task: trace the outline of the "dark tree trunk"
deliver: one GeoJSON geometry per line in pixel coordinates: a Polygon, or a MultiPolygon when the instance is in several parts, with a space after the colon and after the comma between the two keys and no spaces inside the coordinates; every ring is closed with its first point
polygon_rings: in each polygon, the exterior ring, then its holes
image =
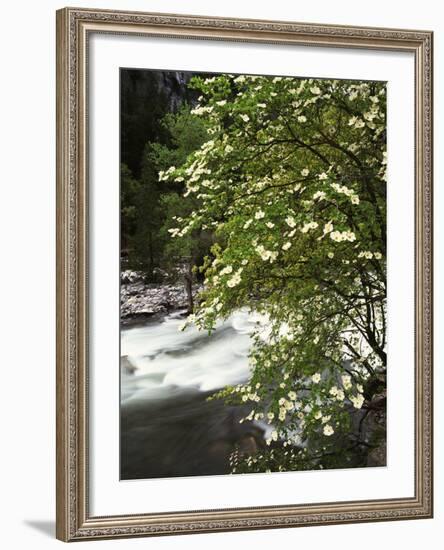
{"type": "Polygon", "coordinates": [[[154,258],[152,233],[153,232],[149,231],[148,238],[149,259],[149,275],[150,279],[152,279],[154,274],[154,258]]]}
{"type": "Polygon", "coordinates": [[[189,264],[188,269],[185,273],[184,277],[185,283],[185,288],[187,296],[188,308],[188,314],[192,313],[194,309],[193,290],[192,264],[189,264]]]}

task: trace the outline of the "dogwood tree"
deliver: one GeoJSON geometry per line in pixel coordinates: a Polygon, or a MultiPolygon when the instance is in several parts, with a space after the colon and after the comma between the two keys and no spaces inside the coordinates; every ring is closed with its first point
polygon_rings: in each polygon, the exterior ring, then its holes
{"type": "Polygon", "coordinates": [[[197,208],[179,222],[173,221],[169,233],[178,240],[198,230],[212,231],[216,242],[202,267],[206,285],[195,313],[187,321],[211,332],[217,320],[245,307],[259,319],[250,350],[251,379],[245,384],[226,388],[217,395],[231,401],[251,405],[250,413],[242,421],[262,421],[269,426],[265,448],[253,457],[232,456],[233,471],[251,471],[335,467],[359,448],[370,447],[375,443],[350,436],[351,412],[369,408],[385,391],[386,349],[386,85],[381,82],[320,80],[280,77],[219,75],[208,79],[194,78],[191,84],[202,92],[193,115],[206,118],[209,139],[181,165],[162,172],[159,179],[186,183],[186,196],[195,196],[197,208]]]}

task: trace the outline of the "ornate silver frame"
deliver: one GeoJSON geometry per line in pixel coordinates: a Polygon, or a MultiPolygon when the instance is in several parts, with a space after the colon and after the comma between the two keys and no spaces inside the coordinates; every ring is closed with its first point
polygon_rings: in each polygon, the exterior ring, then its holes
{"type": "Polygon", "coordinates": [[[209,532],[374,521],[426,518],[432,517],[433,502],[432,487],[432,40],[433,32],[220,18],[65,8],[57,13],[57,538],[66,541],[105,538],[209,532]],[[410,498],[254,508],[210,510],[103,517],[92,517],[88,509],[87,306],[87,162],[86,47],[88,35],[93,32],[103,32],[273,43],[304,44],[319,46],[405,51],[414,53],[416,72],[415,103],[416,132],[415,217],[415,289],[416,311],[415,397],[415,496],[410,498]]]}

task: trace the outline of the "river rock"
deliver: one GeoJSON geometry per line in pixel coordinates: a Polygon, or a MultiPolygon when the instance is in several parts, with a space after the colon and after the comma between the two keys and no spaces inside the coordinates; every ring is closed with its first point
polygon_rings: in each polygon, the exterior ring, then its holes
{"type": "MultiPolygon", "coordinates": [[[[121,315],[121,324],[126,325],[142,322],[152,319],[158,319],[173,311],[183,310],[185,315],[188,306],[188,302],[185,287],[181,282],[176,283],[146,283],[142,272],[126,270],[121,273],[120,301],[121,305],[120,313],[121,315]]],[[[192,292],[195,298],[203,287],[196,285],[192,292]]]]}
{"type": "Polygon", "coordinates": [[[136,371],[137,367],[133,365],[131,361],[129,360],[127,356],[122,356],[120,361],[122,372],[123,375],[127,375],[129,376],[133,375],[136,371]]]}

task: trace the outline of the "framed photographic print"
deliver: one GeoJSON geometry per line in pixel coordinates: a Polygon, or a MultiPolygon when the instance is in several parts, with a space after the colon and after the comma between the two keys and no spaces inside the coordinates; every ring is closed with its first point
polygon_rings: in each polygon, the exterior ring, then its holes
{"type": "Polygon", "coordinates": [[[432,32],[66,8],[57,12],[57,343],[57,537],[63,541],[432,517],[432,32]]]}

